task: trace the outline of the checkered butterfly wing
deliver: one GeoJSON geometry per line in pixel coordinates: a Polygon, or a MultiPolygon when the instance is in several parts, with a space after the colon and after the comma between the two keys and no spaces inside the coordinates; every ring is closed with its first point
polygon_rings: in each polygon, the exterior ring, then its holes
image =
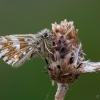
{"type": "Polygon", "coordinates": [[[41,53],[43,53],[44,47],[43,49],[44,45],[43,47],[42,35],[43,37],[44,35],[48,30],[46,29],[42,31],[38,34],[34,34],[18,35],[14,35],[4,36],[0,36],[0,58],[1,58],[8,64],[12,66],[18,67],[19,66],[23,64],[26,60],[30,59],[31,56],[36,55],[40,52],[41,53]]]}

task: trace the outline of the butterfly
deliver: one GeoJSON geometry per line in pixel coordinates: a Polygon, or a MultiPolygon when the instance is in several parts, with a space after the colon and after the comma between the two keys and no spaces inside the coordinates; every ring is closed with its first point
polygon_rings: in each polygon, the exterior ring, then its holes
{"type": "Polygon", "coordinates": [[[17,67],[21,65],[27,60],[31,58],[33,56],[39,56],[43,57],[41,56],[47,52],[45,51],[49,51],[50,52],[48,48],[48,46],[50,43],[49,39],[50,40],[51,31],[49,29],[45,29],[41,31],[36,34],[24,34],[20,35],[22,34],[16,35],[0,36],[0,59],[1,57],[4,61],[5,62],[10,65],[14,67],[17,67]]]}

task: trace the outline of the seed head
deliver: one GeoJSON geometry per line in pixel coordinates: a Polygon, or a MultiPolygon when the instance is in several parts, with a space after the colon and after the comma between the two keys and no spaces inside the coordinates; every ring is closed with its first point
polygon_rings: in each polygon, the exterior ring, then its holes
{"type": "Polygon", "coordinates": [[[77,35],[78,30],[75,29],[72,21],[69,22],[66,20],[63,21],[62,20],[60,24],[57,24],[56,21],[53,25],[52,23],[52,34],[51,39],[52,43],[50,49],[50,50],[52,53],[53,54],[49,53],[48,56],[47,60],[46,58],[48,72],[51,78],[57,82],[60,83],[66,83],[68,84],[72,82],[76,79],[77,79],[80,74],[78,71],[78,67],[79,69],[81,65],[84,60],[84,54],[83,52],[81,43],[78,38],[78,33],[77,35]]]}

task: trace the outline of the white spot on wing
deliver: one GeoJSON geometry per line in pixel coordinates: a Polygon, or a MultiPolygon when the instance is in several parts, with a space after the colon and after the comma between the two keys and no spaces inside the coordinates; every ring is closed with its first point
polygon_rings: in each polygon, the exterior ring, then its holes
{"type": "Polygon", "coordinates": [[[11,64],[12,62],[12,60],[8,60],[7,64],[11,64]]]}
{"type": "Polygon", "coordinates": [[[15,51],[16,50],[20,50],[20,46],[19,39],[17,37],[13,37],[12,35],[11,39],[13,42],[13,47],[16,47],[15,51]]]}
{"type": "Polygon", "coordinates": [[[30,45],[33,43],[29,42],[27,43],[30,45]]]}
{"type": "Polygon", "coordinates": [[[23,55],[26,55],[26,52],[23,52],[23,55]]]}
{"type": "Polygon", "coordinates": [[[20,51],[24,54],[22,55],[26,55],[26,52],[22,51],[20,51]]]}
{"type": "Polygon", "coordinates": [[[4,61],[8,60],[8,57],[6,55],[3,59],[4,61]]]}
{"type": "Polygon", "coordinates": [[[9,52],[8,49],[4,49],[6,50],[2,50],[0,53],[0,58],[8,52],[9,52]]]}
{"type": "Polygon", "coordinates": [[[31,47],[28,49],[31,50],[33,48],[31,47]]]}
{"type": "Polygon", "coordinates": [[[24,41],[27,42],[29,40],[26,38],[24,38],[24,41]]]}
{"type": "Polygon", "coordinates": [[[14,55],[14,58],[17,58],[17,55],[14,55]]]}
{"type": "Polygon", "coordinates": [[[20,45],[18,44],[15,45],[14,43],[15,47],[16,45],[16,49],[14,50],[20,50],[20,45]]]}

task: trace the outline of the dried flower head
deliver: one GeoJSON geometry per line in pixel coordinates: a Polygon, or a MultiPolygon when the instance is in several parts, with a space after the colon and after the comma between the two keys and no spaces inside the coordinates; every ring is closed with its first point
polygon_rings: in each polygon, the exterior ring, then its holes
{"type": "Polygon", "coordinates": [[[52,43],[49,49],[53,53],[48,53],[48,58],[46,58],[47,67],[48,71],[49,76],[50,74],[51,79],[57,82],[58,86],[58,88],[55,96],[55,100],[64,100],[65,95],[69,84],[76,80],[80,74],[90,72],[95,72],[100,70],[100,62],[96,63],[87,61],[85,61],[84,56],[84,52],[83,52],[81,43],[78,38],[78,33],[77,35],[78,30],[74,28],[73,22],[71,21],[69,22],[66,20],[63,21],[62,20],[60,24],[57,24],[56,21],[53,25],[52,23],[52,34],[51,39],[52,43]]]}
{"type": "Polygon", "coordinates": [[[74,22],[69,22],[66,20],[63,21],[62,20],[60,24],[57,24],[56,21],[53,25],[52,23],[52,38],[51,36],[52,43],[50,51],[54,54],[50,54],[49,52],[48,61],[47,65],[48,63],[47,69],[48,67],[48,72],[51,78],[57,82],[62,83],[66,83],[68,84],[74,81],[78,77],[80,73],[78,73],[77,69],[78,69],[84,60],[84,54],[82,48],[82,46],[78,38],[77,32],[79,31],[77,30],[75,30],[73,23],[74,22]]]}

